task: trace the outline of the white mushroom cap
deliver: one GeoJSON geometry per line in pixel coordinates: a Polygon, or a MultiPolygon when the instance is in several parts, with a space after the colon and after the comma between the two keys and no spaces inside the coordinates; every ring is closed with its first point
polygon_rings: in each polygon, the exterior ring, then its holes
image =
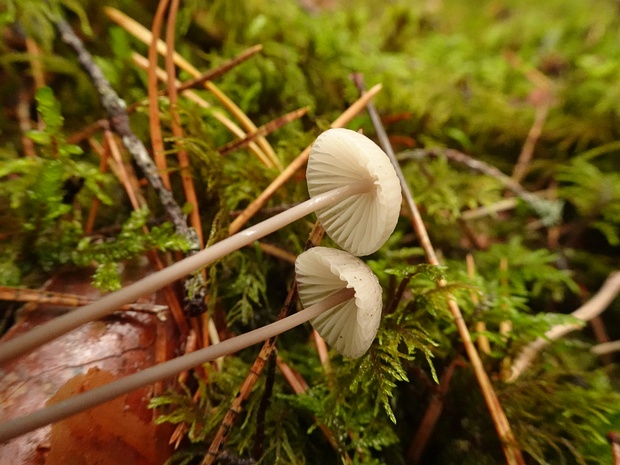
{"type": "Polygon", "coordinates": [[[311,197],[348,184],[368,179],[373,183],[375,188],[366,193],[355,195],[333,206],[318,210],[316,213],[327,233],[340,247],[357,256],[369,255],[379,249],[393,232],[398,219],[402,199],[400,182],[388,157],[376,144],[365,136],[347,129],[338,128],[327,130],[320,135],[312,146],[306,173],[309,193],[311,197]]]}
{"type": "Polygon", "coordinates": [[[315,247],[299,255],[296,261],[296,269],[298,293],[303,306],[308,307],[345,288],[354,288],[355,297],[329,310],[309,321],[322,337],[343,356],[356,359],[367,351],[375,337],[380,323],[382,308],[382,290],[377,278],[366,264],[359,259],[344,251],[322,247],[315,247]]]}

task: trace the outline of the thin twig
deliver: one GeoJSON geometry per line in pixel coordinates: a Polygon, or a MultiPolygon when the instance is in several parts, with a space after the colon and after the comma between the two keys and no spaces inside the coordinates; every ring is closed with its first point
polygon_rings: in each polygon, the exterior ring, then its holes
{"type": "Polygon", "coordinates": [[[158,80],[156,72],[157,64],[157,41],[161,33],[166,9],[168,8],[169,0],[160,0],[154,16],[151,33],[151,39],[148,45],[148,60],[151,65],[147,70],[147,87],[149,106],[148,105],[149,126],[153,156],[156,165],[163,184],[166,189],[171,190],[171,183],[167,166],[159,106],[158,91],[157,86],[158,80]]]}
{"type": "MultiPolygon", "coordinates": [[[[137,186],[138,182],[131,166],[124,163],[121,156],[120,149],[111,131],[106,129],[104,132],[104,142],[109,147],[112,158],[115,164],[110,163],[115,174],[125,189],[133,209],[138,210],[144,206],[146,202],[137,186]]],[[[186,320],[175,292],[169,284],[164,289],[165,298],[168,303],[169,308],[176,325],[182,337],[188,333],[188,328],[186,320]]],[[[158,255],[154,251],[150,251],[146,254],[157,270],[162,270],[164,266],[158,255]]],[[[96,152],[103,156],[103,150],[95,140],[91,138],[89,142],[96,152]]],[[[145,225],[144,230],[148,233],[145,225]]]]}
{"type": "MultiPolygon", "coordinates": [[[[212,108],[211,104],[202,98],[197,94],[191,90],[184,90],[182,95],[202,108],[211,109],[210,113],[228,129],[232,133],[238,137],[243,138],[247,135],[242,129],[229,119],[221,112],[216,109],[212,108]]],[[[247,146],[265,166],[272,166],[265,154],[254,141],[247,146]]],[[[148,59],[134,52],[133,51],[132,56],[133,61],[144,70],[148,70],[150,66],[148,59]]],[[[163,82],[167,84],[167,73],[162,69],[156,68],[157,77],[163,82]]],[[[180,82],[177,81],[175,85],[180,86],[180,82]]]]}
{"type": "MultiPolygon", "coordinates": [[[[505,456],[509,465],[525,465],[524,461],[512,430],[482,363],[479,355],[473,343],[468,329],[456,300],[449,295],[448,306],[471,363],[502,445],[505,456]]],[[[379,116],[373,105],[370,101],[367,105],[368,111],[378,136],[381,146],[395,164],[395,169],[401,181],[405,200],[410,211],[413,227],[424,251],[429,264],[437,266],[439,262],[423,221],[408,187],[379,116]]],[[[365,89],[360,75],[355,79],[362,95],[365,89]]],[[[448,284],[444,279],[440,279],[437,283],[439,287],[444,287],[448,284]]]]}
{"type": "MultiPolygon", "coordinates": [[[[132,167],[126,165],[123,161],[119,147],[111,131],[105,130],[103,135],[104,137],[104,143],[109,149],[113,159],[116,164],[116,175],[119,180],[125,189],[125,191],[134,210],[138,210],[147,204],[143,196],[137,185],[137,179],[135,179],[135,173],[127,171],[132,167]],[[133,177],[134,182],[131,181],[133,177]]],[[[94,143],[94,140],[90,139],[91,147],[94,143]]]]}
{"type": "Polygon", "coordinates": [[[291,264],[295,264],[296,259],[295,255],[289,252],[271,244],[260,241],[259,240],[258,244],[262,251],[268,254],[287,262],[291,264]]]}
{"type": "Polygon", "coordinates": [[[542,133],[542,129],[550,109],[550,99],[546,98],[541,104],[536,107],[535,120],[529,131],[526,139],[512,173],[512,179],[516,182],[520,182],[527,173],[534,151],[536,143],[542,133]]]}
{"type": "MultiPolygon", "coordinates": [[[[77,307],[85,305],[94,301],[94,300],[81,295],[48,291],[47,290],[29,289],[6,286],[0,286],[0,301],[26,302],[30,302],[38,304],[47,304],[56,306],[71,307],[77,307]]],[[[152,304],[135,303],[124,305],[118,308],[119,311],[136,311],[154,313],[163,312],[169,306],[152,304]]]]}
{"type": "Polygon", "coordinates": [[[411,465],[417,465],[420,460],[433,431],[442,413],[444,404],[444,399],[449,390],[451,379],[455,369],[458,365],[462,366],[463,362],[459,359],[454,359],[444,371],[440,380],[438,389],[432,393],[430,402],[427,407],[423,418],[416,432],[407,452],[407,463],[411,465]]]}
{"type": "Polygon", "coordinates": [[[32,74],[34,81],[36,89],[42,88],[46,85],[45,78],[45,71],[43,66],[43,62],[41,58],[41,52],[40,48],[33,38],[27,37],[26,36],[25,41],[26,48],[29,55],[29,59],[31,66],[32,70],[32,74]]]}
{"type": "Polygon", "coordinates": [[[620,351],[620,340],[615,340],[617,341],[612,341],[598,344],[592,347],[590,350],[593,354],[601,356],[602,355],[607,355],[616,352],[620,351]]]}
{"type": "MultiPolygon", "coordinates": [[[[511,375],[508,381],[513,382],[529,367],[539,352],[552,342],[575,330],[579,329],[583,326],[575,322],[575,324],[564,324],[554,326],[546,332],[544,338],[538,338],[524,348],[516,358],[511,368],[511,375]]],[[[569,315],[582,321],[588,321],[603,312],[617,296],[620,292],[620,271],[616,271],[611,273],[597,293],[578,309],[569,315]]]]}
{"type": "Polygon", "coordinates": [[[217,149],[221,155],[226,155],[247,145],[258,137],[267,135],[292,121],[300,118],[306,114],[308,110],[308,107],[304,107],[293,111],[279,117],[258,128],[255,132],[249,133],[243,138],[231,142],[217,149]]]}
{"type": "Polygon", "coordinates": [[[114,131],[120,136],[123,143],[145,175],[157,193],[163,206],[170,217],[178,233],[189,240],[194,249],[197,243],[195,233],[188,227],[181,209],[176,202],[171,192],[164,187],[156,167],[153,163],[144,144],[131,130],[128,117],[125,111],[125,103],[112,88],[110,84],[94,61],[82,42],[67,23],[59,17],[52,17],[53,21],[60,33],[62,40],[73,48],[77,55],[80,62],[91,78],[101,98],[101,102],[109,117],[114,131]]]}
{"type": "Polygon", "coordinates": [[[204,83],[218,78],[235,67],[244,62],[262,50],[263,46],[259,44],[250,47],[243,51],[232,59],[226,61],[212,70],[210,70],[196,77],[186,81],[177,88],[179,92],[193,88],[204,86],[204,83]]]}
{"type": "MultiPolygon", "coordinates": [[[[190,214],[190,222],[196,234],[199,249],[203,248],[203,233],[198,200],[192,176],[190,170],[189,156],[182,144],[184,134],[178,109],[178,94],[175,81],[176,71],[173,56],[175,46],[174,41],[176,18],[180,0],[172,0],[168,14],[166,29],[166,36],[167,52],[165,56],[165,67],[168,78],[167,85],[172,132],[177,141],[177,156],[182,184],[185,196],[186,202],[192,206],[190,214]]],[[[195,331],[202,334],[202,344],[208,344],[209,329],[209,316],[205,314],[205,299],[207,294],[206,283],[206,273],[204,269],[193,274],[192,278],[184,280],[185,292],[187,299],[185,303],[185,310],[190,316],[201,315],[200,321],[192,320],[191,324],[195,331]]]]}
{"type": "Polygon", "coordinates": [[[180,174],[183,186],[186,202],[193,206],[190,215],[190,221],[193,228],[196,233],[199,247],[201,248],[203,244],[203,235],[198,200],[190,171],[189,156],[182,144],[184,134],[181,123],[181,119],[178,110],[178,94],[175,82],[176,70],[171,51],[174,50],[174,40],[176,16],[178,11],[179,4],[179,0],[172,0],[169,11],[166,30],[166,42],[168,46],[169,53],[166,54],[165,61],[165,66],[168,77],[168,95],[170,106],[171,125],[172,133],[176,140],[178,145],[177,156],[179,164],[180,174]]]}

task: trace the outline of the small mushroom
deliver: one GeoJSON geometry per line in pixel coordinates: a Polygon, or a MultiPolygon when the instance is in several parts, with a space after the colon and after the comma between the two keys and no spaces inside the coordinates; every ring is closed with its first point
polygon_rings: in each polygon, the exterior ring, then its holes
{"type": "Polygon", "coordinates": [[[328,235],[341,247],[356,256],[364,256],[373,253],[383,245],[394,230],[398,219],[402,200],[400,184],[392,164],[381,148],[368,138],[356,132],[347,129],[339,128],[328,130],[319,136],[312,147],[306,174],[310,197],[318,196],[338,187],[368,178],[375,188],[349,197],[338,203],[317,210],[316,214],[328,235]]]}
{"type": "Polygon", "coordinates": [[[355,288],[355,297],[329,310],[310,320],[313,326],[321,336],[343,356],[351,358],[358,358],[366,352],[375,338],[380,321],[382,308],[382,290],[376,277],[367,265],[357,258],[345,252],[324,247],[316,247],[301,254],[296,261],[296,270],[299,296],[304,307],[313,305],[344,288],[355,288]]]}
{"type": "Polygon", "coordinates": [[[368,255],[381,247],[394,229],[400,211],[401,193],[399,180],[386,154],[375,144],[364,136],[353,131],[342,129],[330,129],[319,136],[311,151],[308,166],[308,182],[311,199],[219,242],[162,270],[106,296],[93,303],[70,312],[30,331],[0,344],[0,363],[29,351],[83,324],[110,314],[120,306],[131,303],[141,296],[152,292],[201,268],[311,213],[316,211],[328,235],[344,249],[354,254],[368,255]]]}
{"type": "Polygon", "coordinates": [[[381,289],[375,275],[362,261],[346,252],[322,247],[317,247],[299,255],[296,264],[297,282],[300,298],[305,308],[301,311],[266,326],[146,369],[126,377],[54,404],[30,414],[0,424],[0,443],[98,405],[136,389],[170,377],[199,365],[223,356],[228,355],[270,338],[310,320],[319,333],[343,355],[349,357],[359,357],[368,349],[376,333],[381,313],[381,289]]]}

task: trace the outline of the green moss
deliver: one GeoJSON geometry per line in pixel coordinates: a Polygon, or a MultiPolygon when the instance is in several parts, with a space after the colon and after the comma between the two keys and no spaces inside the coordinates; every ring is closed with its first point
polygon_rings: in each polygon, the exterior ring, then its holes
{"type": "MultiPolygon", "coordinates": [[[[500,445],[446,305],[448,290],[457,299],[469,328],[480,322],[492,349],[482,357],[529,463],[603,464],[611,461],[604,435],[619,428],[618,372],[587,351],[596,341],[586,330],[564,339],[539,356],[528,373],[511,385],[499,381],[501,372],[522,347],[556,324],[574,321],[565,315],[583,303],[618,265],[620,179],[618,175],[620,60],[617,4],[611,0],[485,0],[474,6],[457,0],[383,3],[345,0],[310,12],[305,2],[216,0],[206,7],[196,0],[182,4],[177,33],[178,50],[201,70],[214,67],[253,44],[262,43],[264,52],[221,77],[216,83],[259,125],[295,108],[309,106],[308,116],[267,136],[281,162],[289,163],[358,96],[348,74],[362,71],[368,86],[381,82],[384,90],[375,99],[443,267],[428,267],[407,216],[403,216],[384,248],[366,259],[382,283],[386,311],[375,344],[358,362],[331,355],[332,372],[326,373],[308,340],[309,329],[303,326],[280,338],[277,353],[303,376],[311,388],[298,397],[276,370],[271,394],[262,376],[224,446],[229,457],[252,458],[257,432],[265,432],[260,463],[404,463],[404,457],[446,367],[460,364],[443,399],[443,412],[432,434],[422,463],[504,463],[500,445]],[[550,105],[522,188],[530,192],[548,189],[537,202],[517,200],[514,207],[467,220],[467,210],[490,208],[511,196],[497,177],[456,164],[450,157],[424,157],[426,149],[447,148],[461,151],[510,175],[544,102],[550,105]],[[477,270],[471,278],[464,263],[470,252],[477,270]],[[260,402],[264,396],[271,402],[262,421],[260,402]],[[443,290],[436,285],[441,277],[451,284],[443,290]],[[504,322],[511,322],[511,331],[499,333],[504,322]]],[[[71,54],[57,41],[46,12],[62,4],[115,89],[130,103],[144,101],[146,74],[133,68],[129,51],[147,48],[117,27],[109,27],[98,2],[6,2],[0,8],[0,24],[8,29],[15,22],[44,48],[42,63],[53,80],[36,95],[42,126],[27,135],[35,144],[35,157],[24,157],[19,126],[9,111],[1,113],[0,216],[0,282],[12,285],[36,285],[61,264],[99,265],[94,281],[105,289],[117,287],[117,264],[153,250],[184,250],[186,246],[159,217],[162,211],[153,193],[145,189],[149,209],[131,214],[115,180],[98,172],[99,158],[87,145],[68,144],[69,135],[104,116],[92,85],[71,54]],[[82,224],[94,197],[104,202],[95,235],[85,237],[82,224]],[[67,195],[75,178],[84,184],[75,195],[67,195]],[[148,236],[141,231],[146,222],[155,224],[148,236]]],[[[234,139],[209,110],[182,99],[178,104],[185,136],[181,142],[171,137],[168,102],[162,97],[160,109],[168,150],[180,143],[188,150],[207,244],[226,237],[231,219],[261,193],[278,173],[263,166],[247,148],[220,158],[217,148],[234,139]]],[[[293,279],[291,266],[255,248],[245,248],[208,268],[211,312],[224,310],[231,329],[239,333],[273,320],[293,279]]],[[[172,460],[181,464],[201,459],[257,354],[255,347],[225,360],[222,370],[209,369],[208,381],[197,379],[198,402],[192,390],[169,393],[154,400],[167,422],[187,424],[189,444],[172,460]]],[[[0,99],[3,108],[15,109],[15,96],[29,78],[29,55],[9,43],[2,43],[0,99]]],[[[302,220],[267,238],[269,242],[295,255],[303,249],[310,228],[302,220]]],[[[274,195],[266,208],[296,203],[307,198],[301,172],[274,195]]],[[[148,27],[155,8],[149,3],[116,2],[148,27]]],[[[145,107],[131,116],[132,128],[143,141],[150,140],[145,107]]],[[[618,339],[616,301],[603,318],[612,339],[618,339]]],[[[348,126],[375,136],[367,116],[361,113],[348,126]]],[[[207,91],[195,91],[220,111],[221,107],[207,91]]],[[[173,194],[182,199],[182,187],[175,176],[173,194]]],[[[169,157],[171,173],[176,174],[175,157],[169,157]]]]}

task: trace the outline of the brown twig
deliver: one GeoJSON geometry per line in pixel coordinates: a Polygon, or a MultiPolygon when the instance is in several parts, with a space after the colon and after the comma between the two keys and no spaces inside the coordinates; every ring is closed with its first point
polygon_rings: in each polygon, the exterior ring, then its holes
{"type": "Polygon", "coordinates": [[[171,189],[171,184],[166,162],[165,151],[162,132],[158,98],[159,93],[157,88],[158,80],[156,72],[158,55],[157,50],[157,42],[161,33],[165,12],[168,7],[169,0],[160,0],[155,13],[151,30],[151,38],[148,49],[148,58],[150,65],[147,70],[147,88],[149,104],[148,112],[152,151],[155,162],[164,187],[169,190],[171,189]]]}
{"type": "MultiPolygon", "coordinates": [[[[85,226],[84,227],[84,233],[88,235],[92,233],[94,226],[99,207],[101,202],[98,197],[95,196],[92,200],[85,226]]],[[[109,145],[106,143],[101,157],[100,158],[99,171],[102,173],[106,173],[109,165],[108,162],[110,151],[109,145]]]]}
{"type": "Polygon", "coordinates": [[[252,57],[263,49],[263,45],[259,44],[250,47],[243,51],[235,57],[226,61],[217,67],[202,74],[186,81],[178,87],[178,92],[180,92],[193,88],[204,86],[205,82],[214,80],[218,78],[235,67],[252,57]]]}
{"type": "MultiPolygon", "coordinates": [[[[26,302],[30,302],[38,304],[48,304],[56,306],[73,307],[79,307],[95,301],[81,295],[55,292],[43,290],[19,288],[7,286],[0,286],[0,301],[26,302]]],[[[117,310],[128,311],[134,311],[156,313],[168,309],[168,306],[162,305],[134,303],[121,306],[117,310]]]]}
{"type": "Polygon", "coordinates": [[[124,144],[157,193],[161,202],[172,221],[177,232],[189,240],[194,247],[197,242],[195,234],[187,225],[182,211],[169,190],[165,188],[144,144],[136,137],[130,127],[129,120],[125,110],[125,104],[113,89],[101,70],[95,63],[89,52],[85,49],[84,45],[71,28],[64,20],[58,17],[53,17],[54,24],[59,31],[63,41],[73,48],[76,53],[81,64],[90,76],[101,98],[101,102],[107,113],[114,130],[121,138],[124,144]]]}
{"type": "MultiPolygon", "coordinates": [[[[214,108],[205,100],[191,90],[185,90],[182,94],[187,99],[195,103],[202,108],[210,109],[210,114],[220,121],[229,131],[238,137],[243,138],[247,135],[243,130],[230,120],[221,112],[214,108]]],[[[248,147],[265,166],[271,167],[273,165],[265,154],[255,142],[251,142],[248,147]]],[[[146,70],[150,68],[150,62],[145,58],[134,52],[131,57],[137,65],[146,70]]],[[[167,82],[167,74],[163,69],[157,68],[156,71],[158,78],[165,83],[167,82]]],[[[180,82],[176,82],[176,86],[180,86],[180,82]]]]}
{"type": "MultiPolygon", "coordinates": [[[[448,306],[472,366],[502,445],[505,456],[509,465],[525,465],[525,463],[511,428],[483,365],[479,355],[471,339],[469,331],[461,313],[459,306],[454,298],[449,297],[448,306]]],[[[424,251],[429,264],[438,266],[439,262],[423,221],[416,204],[411,194],[377,112],[370,101],[367,105],[368,111],[378,136],[381,146],[395,164],[395,168],[401,182],[406,203],[409,208],[413,227],[424,251]]],[[[365,90],[360,75],[356,81],[362,94],[365,90]]],[[[440,279],[437,283],[439,287],[444,287],[448,284],[444,279],[440,279]]]]}
{"type": "Polygon", "coordinates": [[[543,73],[534,67],[527,67],[515,53],[509,52],[504,56],[514,69],[522,69],[525,67],[524,73],[527,78],[535,87],[528,97],[530,101],[535,106],[536,110],[534,121],[529,131],[517,161],[513,169],[512,175],[512,179],[517,182],[521,181],[527,172],[533,155],[535,146],[542,133],[542,129],[548,115],[553,100],[552,89],[553,82],[543,73]]]}
{"type": "Polygon", "coordinates": [[[300,118],[306,114],[308,110],[308,107],[304,107],[293,111],[279,117],[258,128],[255,132],[249,133],[243,138],[230,142],[223,146],[217,149],[220,154],[224,156],[247,145],[252,142],[258,137],[267,135],[273,132],[292,121],[300,118]]]}
{"type": "MultiPolygon", "coordinates": [[[[113,171],[125,189],[133,209],[136,210],[147,204],[138,188],[138,182],[131,166],[124,163],[121,154],[120,149],[111,131],[105,129],[104,134],[104,142],[109,147],[113,163],[109,163],[113,171]]],[[[174,321],[182,336],[186,335],[189,330],[186,319],[184,315],[175,291],[171,286],[169,285],[164,287],[164,294],[174,321]]],[[[160,270],[164,268],[162,261],[154,251],[150,251],[147,255],[156,268],[160,270]]],[[[103,150],[94,139],[89,139],[90,146],[103,157],[103,150]]],[[[148,230],[145,225],[145,231],[148,232],[148,230]]]]}
{"type": "Polygon", "coordinates": [[[613,461],[613,465],[620,465],[620,435],[615,431],[613,431],[608,434],[608,439],[611,446],[613,461]]]}
{"type": "MultiPolygon", "coordinates": [[[[116,175],[119,180],[125,189],[125,191],[134,210],[138,210],[146,205],[146,201],[139,190],[135,173],[127,171],[132,168],[123,162],[119,146],[110,130],[104,130],[104,143],[109,147],[110,153],[116,165],[116,175]]],[[[90,139],[91,145],[93,145],[94,141],[90,139]]]]}
{"type": "Polygon", "coordinates": [[[263,242],[257,242],[262,251],[268,254],[278,258],[291,264],[295,264],[296,259],[295,255],[280,248],[271,244],[263,242]]]}
{"type": "Polygon", "coordinates": [[[408,465],[417,465],[420,460],[433,431],[440,417],[443,410],[444,398],[449,389],[452,376],[456,367],[464,364],[458,359],[454,359],[444,371],[439,383],[439,387],[432,393],[432,397],[426,409],[424,416],[417,429],[406,455],[408,465]]]}
{"type": "Polygon", "coordinates": [[[192,207],[190,214],[190,222],[196,234],[199,248],[203,246],[203,234],[198,201],[192,177],[190,171],[189,157],[187,151],[182,145],[184,134],[181,123],[181,119],[178,110],[178,92],[175,83],[176,71],[172,52],[175,47],[174,37],[175,31],[175,25],[179,4],[179,0],[172,0],[169,11],[166,30],[166,41],[168,48],[168,52],[165,57],[165,66],[168,77],[168,83],[167,88],[170,105],[171,125],[172,132],[177,141],[178,148],[177,155],[182,183],[186,200],[192,207]]]}
{"type": "MultiPolygon", "coordinates": [[[[529,367],[539,352],[552,342],[575,330],[579,329],[583,326],[577,323],[573,324],[564,324],[554,326],[546,332],[544,338],[538,338],[524,348],[516,358],[511,367],[511,375],[508,381],[513,382],[529,367]]],[[[582,321],[588,321],[597,316],[605,310],[617,296],[620,292],[620,271],[616,271],[611,273],[598,292],[579,308],[569,315],[582,321]]]]}
{"type": "Polygon", "coordinates": [[[520,182],[527,173],[534,151],[536,143],[542,133],[542,129],[548,115],[550,107],[550,99],[546,98],[542,103],[536,106],[536,110],[535,119],[529,131],[526,139],[512,173],[512,179],[516,182],[520,182]]]}
{"type": "Polygon", "coordinates": [[[43,63],[41,59],[41,51],[37,43],[31,37],[26,37],[25,42],[26,48],[29,55],[29,60],[31,65],[32,73],[36,89],[40,89],[46,85],[45,78],[45,72],[43,67],[43,63]]]}

